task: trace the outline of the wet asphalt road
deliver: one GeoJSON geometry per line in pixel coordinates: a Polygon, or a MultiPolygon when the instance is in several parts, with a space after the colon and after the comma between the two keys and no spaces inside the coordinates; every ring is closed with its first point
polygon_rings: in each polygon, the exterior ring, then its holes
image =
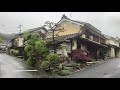
{"type": "Polygon", "coordinates": [[[68,76],[64,77],[65,78],[120,78],[120,58],[115,58],[117,59],[112,59],[108,60],[103,63],[99,65],[97,65],[87,69],[82,70],[84,71],[77,72],[68,76]]]}
{"type": "MultiPolygon", "coordinates": [[[[15,57],[10,56],[5,54],[0,53],[0,78],[49,78],[51,77],[47,75],[42,73],[39,71],[25,64],[22,60],[15,57]]],[[[105,61],[106,62],[99,65],[94,66],[79,72],[77,72],[73,74],[63,77],[59,77],[62,78],[120,78],[120,58],[115,58],[117,59],[112,59],[105,61]]]]}
{"type": "Polygon", "coordinates": [[[0,78],[48,78],[48,75],[44,74],[37,70],[25,64],[21,59],[14,57],[1,53],[0,54],[0,78]]]}

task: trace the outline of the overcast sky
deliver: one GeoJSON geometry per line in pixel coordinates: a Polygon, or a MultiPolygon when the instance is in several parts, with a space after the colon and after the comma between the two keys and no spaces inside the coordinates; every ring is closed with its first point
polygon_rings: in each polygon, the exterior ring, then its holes
{"type": "Polygon", "coordinates": [[[70,18],[74,20],[85,22],[89,23],[96,27],[97,29],[101,30],[103,34],[111,35],[112,36],[116,37],[116,36],[120,37],[120,12],[0,12],[0,32],[5,33],[4,29],[3,29],[2,25],[5,25],[5,29],[7,33],[19,33],[19,27],[18,29],[19,24],[23,25],[22,27],[22,31],[29,29],[35,28],[44,25],[45,21],[49,21],[48,20],[53,22],[57,22],[62,18],[60,17],[64,14],[70,18]]]}

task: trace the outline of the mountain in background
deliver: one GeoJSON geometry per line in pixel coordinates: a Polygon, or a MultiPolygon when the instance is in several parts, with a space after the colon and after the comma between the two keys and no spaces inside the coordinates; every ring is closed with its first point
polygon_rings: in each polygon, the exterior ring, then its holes
{"type": "Polygon", "coordinates": [[[2,42],[6,44],[7,42],[8,40],[8,42],[12,39],[14,38],[16,33],[9,34],[1,33],[0,32],[0,36],[2,40],[3,38],[4,42],[2,42]]]}

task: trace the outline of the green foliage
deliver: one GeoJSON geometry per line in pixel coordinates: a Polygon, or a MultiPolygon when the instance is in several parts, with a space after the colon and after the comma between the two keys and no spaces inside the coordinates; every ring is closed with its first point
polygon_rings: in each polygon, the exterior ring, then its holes
{"type": "Polygon", "coordinates": [[[13,55],[13,50],[15,49],[11,49],[10,51],[10,55],[13,55]]]}
{"type": "Polygon", "coordinates": [[[29,45],[25,46],[24,50],[27,52],[32,50],[32,46],[28,44],[29,45]]]}
{"type": "Polygon", "coordinates": [[[50,64],[49,61],[44,61],[41,63],[41,67],[43,70],[47,70],[48,69],[50,64]]]}
{"type": "Polygon", "coordinates": [[[30,40],[27,40],[27,44],[30,45],[34,45],[34,41],[32,39],[28,39],[30,40]]]}
{"type": "Polygon", "coordinates": [[[0,43],[3,43],[3,40],[0,36],[0,43]]]}
{"type": "Polygon", "coordinates": [[[19,52],[19,50],[14,50],[14,55],[17,55],[19,52]]]}
{"type": "Polygon", "coordinates": [[[33,61],[34,60],[35,61],[34,66],[36,66],[38,62],[37,61],[41,59],[45,59],[46,57],[49,53],[49,51],[47,47],[46,46],[46,42],[43,42],[40,37],[39,33],[34,33],[31,35],[29,35],[29,39],[27,40],[27,44],[24,49],[25,50],[27,54],[27,58],[31,57],[33,61]]]}
{"type": "Polygon", "coordinates": [[[35,65],[35,67],[40,69],[41,68],[41,64],[43,61],[42,60],[38,60],[35,65]]]}
{"type": "Polygon", "coordinates": [[[59,74],[62,76],[65,76],[71,74],[70,70],[61,70],[59,74]]]}
{"type": "Polygon", "coordinates": [[[19,50],[11,49],[10,51],[10,55],[16,56],[19,52],[19,50]]]}
{"type": "Polygon", "coordinates": [[[27,63],[28,65],[33,66],[33,60],[30,58],[28,58],[27,63]]]}
{"type": "Polygon", "coordinates": [[[36,41],[41,40],[40,37],[39,33],[33,33],[31,36],[31,40],[36,41]]]}
{"type": "Polygon", "coordinates": [[[42,53],[42,48],[45,48],[42,46],[42,42],[41,41],[37,41],[36,43],[35,41],[35,48],[36,52],[42,53]]]}
{"type": "Polygon", "coordinates": [[[25,31],[24,30],[23,35],[24,40],[27,40],[28,38],[29,32],[25,31]]]}
{"type": "MultiPolygon", "coordinates": [[[[59,64],[59,56],[56,54],[48,54],[45,61],[42,62],[41,67],[42,68],[44,69],[42,70],[46,70],[46,69],[50,70],[48,71],[51,72],[51,69],[54,73],[54,69],[57,67],[55,66],[59,64]],[[48,69],[48,68],[49,68],[50,69],[48,69]]],[[[59,68],[58,67],[58,69],[59,69],[59,68]]]]}
{"type": "Polygon", "coordinates": [[[54,74],[59,74],[60,73],[60,69],[56,68],[53,68],[55,69],[51,72],[54,74]]]}
{"type": "Polygon", "coordinates": [[[28,57],[32,57],[33,53],[34,52],[29,51],[27,54],[28,57]]]}
{"type": "Polygon", "coordinates": [[[59,63],[59,55],[57,54],[52,54],[52,53],[48,55],[46,59],[52,63],[53,64],[55,64],[59,63]]]}

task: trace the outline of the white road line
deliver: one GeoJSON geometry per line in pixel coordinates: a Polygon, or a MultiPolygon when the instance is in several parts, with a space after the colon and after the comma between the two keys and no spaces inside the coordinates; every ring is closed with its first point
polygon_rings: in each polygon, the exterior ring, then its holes
{"type": "Polygon", "coordinates": [[[23,67],[19,67],[21,66],[17,67],[19,69],[23,69],[23,67]]]}
{"type": "Polygon", "coordinates": [[[14,70],[18,72],[27,71],[39,71],[37,70],[14,70]]]}

